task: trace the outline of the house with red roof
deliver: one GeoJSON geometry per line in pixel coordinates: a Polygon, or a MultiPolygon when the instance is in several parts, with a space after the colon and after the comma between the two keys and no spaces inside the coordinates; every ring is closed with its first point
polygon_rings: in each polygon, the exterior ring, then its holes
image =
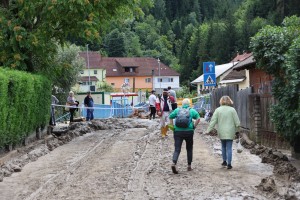
{"type": "Polygon", "coordinates": [[[247,71],[248,87],[252,86],[251,87],[253,88],[253,92],[256,93],[265,94],[269,94],[271,93],[273,77],[271,75],[260,69],[256,68],[256,62],[252,54],[251,55],[251,56],[240,62],[235,66],[234,65],[233,71],[238,72],[247,71]]]}
{"type": "MultiPolygon", "coordinates": [[[[249,71],[244,69],[239,71],[235,70],[234,71],[234,67],[227,72],[223,78],[219,83],[221,87],[227,86],[228,85],[237,84],[239,87],[239,89],[244,89],[249,87],[250,83],[249,75],[249,71]]],[[[241,54],[237,53],[236,57],[230,62],[232,62],[237,63],[234,65],[237,65],[252,56],[252,53],[243,52],[245,53],[241,54]]]]}
{"type": "MultiPolygon", "coordinates": [[[[114,88],[116,92],[122,91],[122,86],[125,82],[129,87],[132,92],[136,92],[140,90],[145,91],[147,90],[150,91],[153,89],[160,93],[162,89],[171,86],[174,90],[179,89],[179,73],[163,63],[158,59],[146,57],[103,57],[97,52],[80,52],[80,56],[85,59],[86,67],[81,74],[81,86],[92,86],[93,91],[98,91],[97,89],[102,82],[105,82],[109,84],[114,88]]],[[[88,90],[81,90],[83,92],[88,90]]],[[[84,87],[80,88],[84,89],[84,87]]]]}

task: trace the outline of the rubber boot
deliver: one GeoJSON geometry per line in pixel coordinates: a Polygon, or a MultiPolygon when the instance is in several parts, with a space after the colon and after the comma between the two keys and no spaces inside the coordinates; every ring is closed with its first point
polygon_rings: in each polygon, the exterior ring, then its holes
{"type": "Polygon", "coordinates": [[[165,136],[169,135],[167,134],[169,129],[169,126],[167,124],[165,127],[165,136]]]}
{"type": "Polygon", "coordinates": [[[167,135],[168,127],[169,126],[166,126],[161,128],[161,133],[163,138],[167,135]]]}

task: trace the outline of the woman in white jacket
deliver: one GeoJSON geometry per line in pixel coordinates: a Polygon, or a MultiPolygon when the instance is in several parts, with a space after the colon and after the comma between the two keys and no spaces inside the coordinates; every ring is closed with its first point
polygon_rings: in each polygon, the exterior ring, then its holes
{"type": "Polygon", "coordinates": [[[172,110],[172,102],[174,102],[174,99],[171,95],[170,97],[167,89],[165,89],[163,90],[163,94],[162,96],[157,98],[156,101],[156,107],[157,115],[160,116],[160,124],[162,137],[164,137],[167,135],[168,127],[169,122],[170,124],[169,117],[169,116],[172,110]]]}

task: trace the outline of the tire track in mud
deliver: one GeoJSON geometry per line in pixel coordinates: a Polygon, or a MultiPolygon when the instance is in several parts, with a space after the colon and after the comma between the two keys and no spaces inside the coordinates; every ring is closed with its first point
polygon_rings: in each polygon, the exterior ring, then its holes
{"type": "Polygon", "coordinates": [[[78,167],[74,173],[70,175],[68,181],[64,183],[65,179],[60,179],[60,181],[53,184],[59,186],[51,190],[51,193],[44,193],[38,196],[36,199],[45,199],[43,198],[52,199],[123,199],[126,191],[131,171],[134,169],[134,152],[135,152],[138,139],[146,137],[146,128],[135,128],[133,129],[128,129],[120,131],[120,133],[109,142],[105,141],[91,154],[89,154],[88,158],[82,166],[78,167]]]}
{"type": "Polygon", "coordinates": [[[116,131],[110,135],[101,137],[94,141],[93,142],[91,146],[83,151],[73,159],[70,160],[66,168],[61,171],[57,174],[49,179],[44,183],[35,191],[26,198],[26,200],[41,199],[44,197],[50,197],[53,192],[54,194],[56,190],[59,190],[60,186],[65,182],[72,182],[72,179],[77,179],[74,175],[79,168],[85,163],[87,163],[89,159],[92,159],[90,157],[94,155],[97,148],[101,147],[100,148],[100,150],[98,148],[97,152],[98,153],[103,154],[108,151],[109,151],[109,149],[115,141],[117,137],[120,133],[121,131],[119,130],[117,131],[116,131]]]}
{"type": "Polygon", "coordinates": [[[147,133],[145,137],[139,139],[139,140],[135,148],[134,157],[134,168],[130,174],[130,177],[128,183],[127,191],[126,191],[124,199],[133,199],[134,197],[138,197],[144,199],[148,196],[146,195],[145,194],[144,187],[145,181],[144,183],[145,174],[153,165],[152,161],[146,158],[151,153],[148,151],[151,151],[150,146],[152,146],[151,141],[154,134],[155,136],[157,132],[148,131],[148,135],[147,133]]]}
{"type": "MultiPolygon", "coordinates": [[[[153,197],[152,191],[149,191],[149,180],[151,182],[149,175],[154,172],[158,170],[164,172],[166,171],[164,163],[161,163],[162,160],[166,160],[169,161],[170,157],[170,144],[169,139],[170,141],[170,136],[163,139],[160,135],[160,131],[157,129],[158,123],[157,126],[147,131],[148,133],[145,138],[141,138],[138,143],[136,147],[136,151],[140,153],[139,159],[135,161],[134,170],[131,172],[126,193],[125,194],[124,199],[151,199],[155,198],[155,194],[153,197]],[[144,144],[141,149],[141,143],[145,143],[144,144]]],[[[157,182],[160,186],[167,185],[167,179],[162,182],[157,182]]],[[[151,187],[153,187],[153,183],[150,183],[151,187]]]]}

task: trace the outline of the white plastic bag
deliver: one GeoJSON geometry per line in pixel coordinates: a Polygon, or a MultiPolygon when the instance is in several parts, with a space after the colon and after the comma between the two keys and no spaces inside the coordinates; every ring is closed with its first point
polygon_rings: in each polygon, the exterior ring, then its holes
{"type": "Polygon", "coordinates": [[[237,148],[237,153],[242,153],[243,149],[243,146],[241,144],[240,139],[239,137],[237,148]]]}

